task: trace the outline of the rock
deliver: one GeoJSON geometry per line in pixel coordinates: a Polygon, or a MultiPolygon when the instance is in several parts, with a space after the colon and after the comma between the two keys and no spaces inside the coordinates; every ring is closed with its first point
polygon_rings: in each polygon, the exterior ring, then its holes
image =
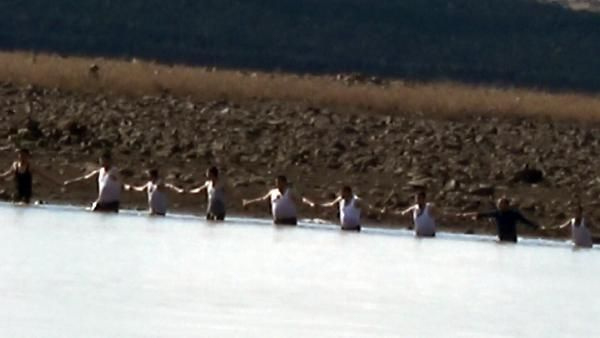
{"type": "Polygon", "coordinates": [[[444,190],[449,191],[454,191],[458,189],[459,188],[459,184],[457,180],[453,179],[451,179],[445,184],[444,189],[444,190]]]}
{"type": "Polygon", "coordinates": [[[120,173],[123,177],[130,178],[135,174],[133,170],[129,168],[125,168],[120,170],[120,173]]]}
{"type": "Polygon", "coordinates": [[[188,174],[189,175],[185,175],[182,177],[182,181],[187,184],[190,184],[195,183],[194,175],[188,174]]]}
{"type": "Polygon", "coordinates": [[[471,188],[469,191],[469,194],[477,196],[493,196],[495,192],[495,187],[491,185],[484,184],[480,184],[479,186],[471,188]]]}
{"type": "Polygon", "coordinates": [[[520,170],[516,172],[512,179],[512,182],[519,182],[531,184],[539,183],[543,181],[544,177],[543,171],[533,168],[531,168],[527,165],[520,170]]]}
{"type": "Polygon", "coordinates": [[[96,79],[99,77],[100,67],[96,64],[91,64],[88,68],[88,75],[93,78],[96,79]]]}
{"type": "Polygon", "coordinates": [[[407,183],[411,188],[419,190],[426,190],[433,181],[433,179],[429,178],[419,178],[421,179],[416,179],[412,180],[407,183]]]}
{"type": "Polygon", "coordinates": [[[309,123],[310,123],[310,125],[317,129],[327,129],[332,126],[331,125],[331,120],[328,116],[320,115],[312,118],[311,119],[309,123]]]}

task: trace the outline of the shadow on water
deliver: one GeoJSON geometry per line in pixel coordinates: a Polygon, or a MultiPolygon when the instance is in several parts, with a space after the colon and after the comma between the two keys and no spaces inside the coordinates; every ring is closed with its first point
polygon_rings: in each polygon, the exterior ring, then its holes
{"type": "MultiPolygon", "coordinates": [[[[169,214],[165,217],[151,217],[144,211],[122,210],[117,214],[99,214],[95,215],[107,221],[114,217],[125,218],[133,218],[146,217],[150,222],[168,224],[175,221],[181,224],[212,226],[216,227],[229,225],[263,227],[267,226],[273,227],[272,221],[267,219],[236,217],[228,217],[225,222],[207,222],[204,218],[189,214],[169,214]]],[[[368,227],[364,227],[360,233],[354,232],[341,232],[339,226],[317,219],[300,220],[297,227],[281,226],[274,227],[285,232],[297,229],[330,232],[339,232],[345,235],[356,236],[377,236],[411,238],[424,241],[434,240],[429,238],[416,238],[413,231],[407,229],[368,227]]],[[[7,203],[0,203],[0,210],[12,208],[16,209],[21,217],[28,208],[40,209],[58,213],[64,212],[73,213],[89,212],[89,209],[67,205],[45,205],[17,206],[7,203]]],[[[513,246],[513,243],[499,243],[496,236],[488,235],[470,235],[446,232],[437,232],[435,240],[466,241],[472,242],[495,243],[500,245],[513,246]]],[[[558,248],[573,247],[569,241],[561,240],[553,240],[538,238],[519,238],[519,245],[534,247],[554,247],[558,248]]],[[[573,248],[574,251],[586,251],[590,249],[573,248]]],[[[596,245],[592,250],[600,250],[596,245]]]]}
{"type": "Polygon", "coordinates": [[[147,58],[160,61],[239,68],[317,73],[357,72],[419,80],[446,79],[477,83],[490,82],[502,84],[554,88],[600,90],[600,14],[569,10],[555,4],[544,4],[531,0],[326,0],[302,0],[292,1],[270,0],[195,0],[127,0],[123,1],[85,0],[74,6],[72,1],[25,0],[0,2],[0,48],[56,52],[68,54],[147,58]]]}

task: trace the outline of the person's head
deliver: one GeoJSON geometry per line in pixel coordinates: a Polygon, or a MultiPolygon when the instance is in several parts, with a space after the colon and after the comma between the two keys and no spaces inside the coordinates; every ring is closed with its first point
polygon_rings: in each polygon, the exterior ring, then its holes
{"type": "Polygon", "coordinates": [[[100,165],[105,168],[107,168],[111,166],[112,164],[112,156],[109,152],[106,152],[102,153],[99,159],[100,165]]]}
{"type": "Polygon", "coordinates": [[[501,197],[497,202],[497,208],[501,211],[507,211],[510,207],[510,200],[506,197],[501,197]]]}
{"type": "Polygon", "coordinates": [[[20,148],[17,152],[17,159],[22,162],[24,162],[28,161],[30,157],[30,153],[28,149],[22,148],[20,148]]]}
{"type": "Polygon", "coordinates": [[[159,173],[158,169],[149,169],[147,172],[147,174],[150,180],[155,181],[159,179],[159,173]]]}
{"type": "Polygon", "coordinates": [[[219,171],[217,167],[214,166],[207,169],[206,174],[207,179],[212,180],[218,179],[219,175],[219,171]]]}
{"type": "Polygon", "coordinates": [[[340,192],[341,197],[344,199],[352,198],[353,194],[352,189],[350,186],[343,186],[340,192]]]}
{"type": "Polygon", "coordinates": [[[418,191],[415,195],[415,203],[421,205],[425,204],[426,202],[426,192],[424,191],[418,191]]]}
{"type": "Polygon", "coordinates": [[[582,205],[577,205],[574,209],[574,213],[576,218],[580,218],[583,217],[583,209],[582,205]]]}
{"type": "Polygon", "coordinates": [[[288,185],[288,182],[287,177],[283,175],[280,175],[276,177],[275,182],[276,187],[281,190],[286,189],[288,185]]]}

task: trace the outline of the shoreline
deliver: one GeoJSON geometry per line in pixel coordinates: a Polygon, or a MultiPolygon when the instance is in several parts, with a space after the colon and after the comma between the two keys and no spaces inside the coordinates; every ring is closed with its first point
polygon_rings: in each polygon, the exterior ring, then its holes
{"type": "MultiPolygon", "coordinates": [[[[119,213],[93,213],[85,205],[73,204],[56,204],[43,201],[37,201],[28,205],[2,201],[0,205],[7,208],[26,208],[33,207],[52,211],[87,212],[99,216],[118,216],[122,215],[160,220],[172,220],[183,219],[193,221],[202,221],[216,226],[226,224],[228,219],[246,219],[262,225],[283,228],[289,228],[289,226],[278,226],[272,223],[272,219],[264,217],[256,213],[235,213],[227,217],[225,221],[206,221],[203,216],[188,210],[177,210],[168,212],[166,216],[153,216],[147,213],[147,210],[128,209],[124,208],[119,210],[119,213]]],[[[349,232],[359,234],[365,230],[369,233],[374,233],[389,235],[390,230],[394,236],[398,232],[415,238],[419,240],[434,240],[440,238],[450,237],[465,240],[483,240],[498,243],[497,235],[489,232],[474,233],[457,231],[458,226],[445,226],[439,227],[435,237],[429,238],[420,238],[414,235],[413,229],[407,225],[369,222],[363,225],[361,232],[349,232]]],[[[297,227],[307,229],[324,229],[346,233],[340,229],[340,225],[328,219],[299,217],[297,227]]],[[[557,236],[552,237],[536,235],[532,232],[522,232],[519,236],[519,243],[514,243],[515,246],[524,240],[535,241],[545,241],[566,246],[572,246],[570,238],[557,236]]],[[[594,237],[594,244],[600,244],[600,237],[594,237]]]]}

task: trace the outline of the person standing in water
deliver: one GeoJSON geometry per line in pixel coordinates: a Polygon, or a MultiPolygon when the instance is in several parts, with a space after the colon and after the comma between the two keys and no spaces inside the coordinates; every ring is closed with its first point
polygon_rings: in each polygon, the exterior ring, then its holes
{"type": "Polygon", "coordinates": [[[298,199],[289,186],[287,178],[282,175],[275,178],[275,183],[276,187],[263,196],[255,199],[248,200],[244,199],[243,202],[243,206],[246,207],[253,204],[261,202],[271,201],[271,210],[274,224],[279,225],[297,225],[297,211],[296,204],[298,199]]]}
{"type": "Polygon", "coordinates": [[[112,157],[110,153],[104,153],[100,158],[100,168],[80,177],[70,180],[65,181],[64,184],[66,186],[76,182],[87,180],[97,177],[98,181],[98,198],[92,205],[92,211],[97,212],[118,212],[120,205],[120,199],[122,184],[119,179],[118,170],[112,163],[112,157]]]}
{"type": "Polygon", "coordinates": [[[478,212],[461,214],[458,216],[467,217],[471,217],[477,220],[484,218],[493,218],[496,222],[499,240],[502,242],[517,242],[517,223],[520,222],[528,226],[533,229],[540,229],[539,225],[528,219],[518,210],[511,207],[509,199],[504,196],[497,201],[497,209],[492,211],[479,213],[478,212]]]}
{"type": "Polygon", "coordinates": [[[126,184],[124,186],[125,190],[128,191],[133,190],[139,192],[146,192],[148,197],[149,215],[162,216],[166,216],[168,204],[166,193],[167,188],[179,193],[183,193],[186,191],[169,183],[163,183],[163,181],[160,177],[158,169],[152,169],[147,171],[149,181],[145,184],[141,186],[134,186],[126,184]]]}
{"type": "Polygon", "coordinates": [[[33,175],[34,173],[45,179],[58,185],[62,185],[62,183],[58,181],[53,177],[38,169],[30,163],[30,152],[26,149],[22,148],[17,151],[17,159],[14,161],[9,169],[0,175],[0,178],[5,178],[11,175],[13,175],[15,186],[15,193],[13,197],[14,202],[19,203],[30,204],[33,193],[33,175]]]}
{"type": "MultiPolygon", "coordinates": [[[[338,197],[336,197],[333,201],[325,203],[317,204],[306,198],[301,199],[303,202],[313,207],[317,206],[329,208],[339,206],[339,213],[341,229],[345,231],[361,231],[361,211],[363,208],[367,208],[371,210],[376,210],[375,208],[365,202],[353,193],[351,186],[343,186],[338,197]]],[[[377,210],[379,213],[383,213],[383,210],[377,210]]]]}
{"type": "Polygon", "coordinates": [[[206,219],[210,221],[223,221],[226,215],[225,194],[225,186],[219,175],[219,170],[215,167],[210,167],[206,173],[206,182],[201,186],[189,191],[190,194],[198,194],[204,191],[207,191],[207,200],[208,202],[206,214],[206,219]]]}
{"type": "Polygon", "coordinates": [[[573,243],[576,247],[589,248],[593,248],[593,239],[590,231],[591,223],[584,217],[583,212],[583,207],[580,205],[576,208],[574,217],[569,220],[565,223],[556,227],[552,228],[542,228],[543,230],[552,229],[564,229],[569,227],[571,232],[571,236],[573,243]]]}
{"type": "Polygon", "coordinates": [[[427,196],[425,191],[419,191],[415,196],[415,204],[397,214],[404,216],[412,212],[412,214],[415,230],[415,235],[418,237],[434,237],[436,233],[436,222],[437,210],[433,204],[427,202],[427,196]]]}

